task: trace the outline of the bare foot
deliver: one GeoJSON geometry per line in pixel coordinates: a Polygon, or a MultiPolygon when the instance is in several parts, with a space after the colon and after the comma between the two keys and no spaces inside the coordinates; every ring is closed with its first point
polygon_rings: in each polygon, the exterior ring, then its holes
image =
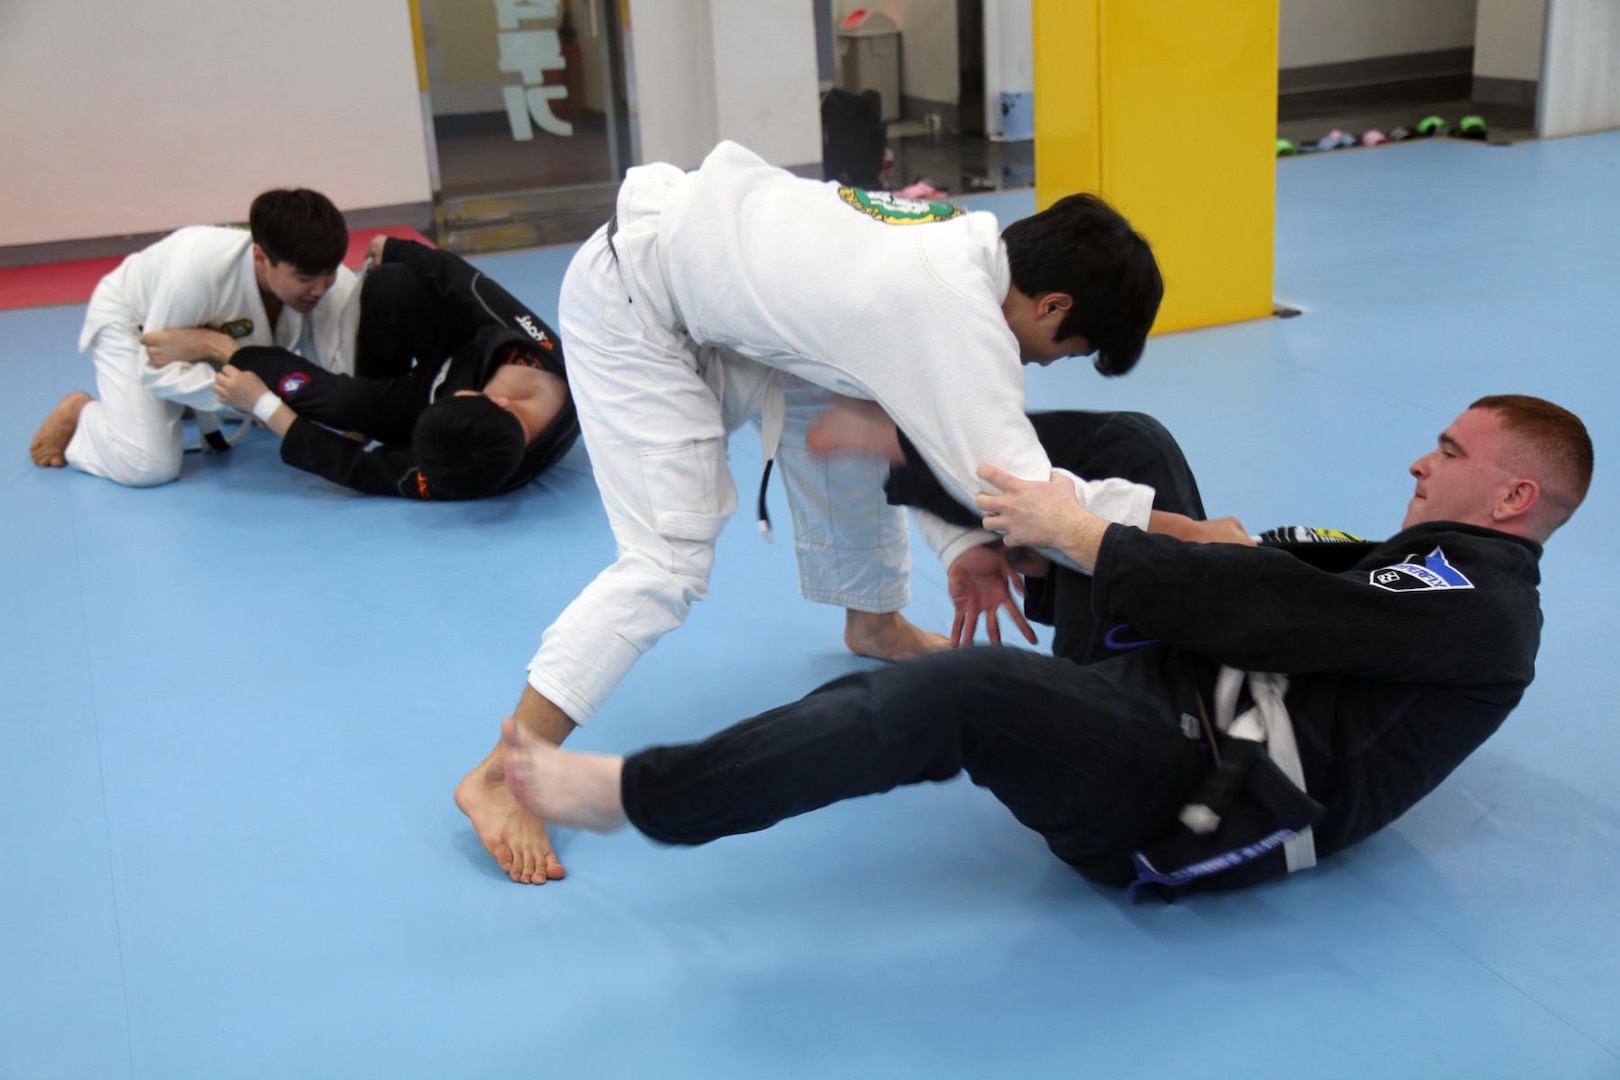
{"type": "Polygon", "coordinates": [[[876,614],[846,610],[845,642],[848,648],[857,655],[888,661],[900,661],[951,647],[949,639],[943,635],[925,631],[911,623],[898,612],[876,614]]]}
{"type": "Polygon", "coordinates": [[[519,803],[535,817],[598,832],[612,832],[628,823],[619,789],[625,759],[619,756],[569,752],[527,734],[510,718],[502,725],[507,784],[519,803]]]}
{"type": "Polygon", "coordinates": [[[80,415],[85,407],[92,399],[91,395],[82,391],[75,391],[66,395],[53,409],[33,436],[29,452],[35,465],[45,467],[60,468],[66,465],[65,451],[77,428],[80,415]]]}
{"type": "Polygon", "coordinates": [[[470,819],[480,839],[500,866],[515,882],[540,885],[549,880],[564,878],[566,871],[554,853],[544,824],[521,807],[507,785],[503,762],[503,747],[498,743],[488,756],[458,784],[455,793],[456,804],[470,819]]]}
{"type": "Polygon", "coordinates": [[[905,460],[899,444],[896,426],[883,409],[874,402],[837,396],[832,404],[821,413],[809,429],[806,439],[808,448],[821,455],[866,455],[879,457],[894,464],[902,464],[905,460]]]}

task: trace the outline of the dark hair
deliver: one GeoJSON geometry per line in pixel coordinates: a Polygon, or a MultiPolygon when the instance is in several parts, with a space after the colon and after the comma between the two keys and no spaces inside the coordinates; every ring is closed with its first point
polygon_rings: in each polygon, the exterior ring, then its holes
{"type": "Polygon", "coordinates": [[[527,445],[526,434],[518,418],[485,395],[447,397],[427,407],[418,418],[413,431],[413,444],[422,478],[430,498],[450,500],[474,499],[500,493],[521,464],[527,445]]]}
{"type": "Polygon", "coordinates": [[[1003,231],[1013,284],[1029,298],[1053,291],[1071,295],[1073,303],[1053,340],[1082,336],[1097,350],[1094,368],[1104,375],[1125,375],[1138,361],[1165,291],[1160,271],[1148,242],[1132,228],[1128,221],[1096,195],[1078,194],[1064,198],[1042,212],[1013,223],[1003,231]]]}
{"type": "Polygon", "coordinates": [[[1488,395],[1474,402],[1469,408],[1494,410],[1501,416],[1506,429],[1523,441],[1550,475],[1543,479],[1543,490],[1558,507],[1557,524],[1562,524],[1582,502],[1588,490],[1594,465],[1594,451],[1585,425],[1576,415],[1555,404],[1532,395],[1488,395]]]}
{"type": "Polygon", "coordinates": [[[290,262],[302,273],[312,275],[328,273],[341,263],[348,250],[348,231],[342,213],[323,194],[307,189],[277,189],[262,193],[252,202],[249,224],[253,240],[274,264],[290,262]]]}

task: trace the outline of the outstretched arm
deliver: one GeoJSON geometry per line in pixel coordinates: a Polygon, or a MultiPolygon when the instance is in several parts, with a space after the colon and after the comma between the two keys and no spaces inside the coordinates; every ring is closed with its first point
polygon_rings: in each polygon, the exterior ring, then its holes
{"type": "Polygon", "coordinates": [[[993,466],[982,465],[977,474],[996,488],[996,493],[981,492],[974,500],[983,514],[985,527],[1002,535],[1005,543],[1059,552],[1088,574],[1094,569],[1103,534],[1109,523],[1079,505],[1074,498],[1072,484],[1056,474],[1049,481],[1026,481],[993,466]]]}
{"type": "Polygon", "coordinates": [[[406,446],[380,445],[368,448],[366,437],[341,434],[303,416],[284,401],[277,398],[258,374],[227,365],[215,379],[215,388],[222,402],[243,412],[251,412],[282,439],[281,456],[284,463],[363,493],[427,500],[432,496],[421,480],[413,450],[406,446]],[[267,396],[273,400],[275,407],[260,404],[267,396]]]}
{"type": "MultiPolygon", "coordinates": [[[[1074,502],[1071,483],[1056,474],[1050,481],[1025,481],[993,466],[981,466],[977,474],[997,489],[996,493],[980,493],[975,501],[984,514],[985,527],[1001,534],[1008,545],[1059,551],[1089,574],[1095,567],[1098,550],[1109,522],[1074,502]]],[[[1253,546],[1255,542],[1234,517],[1198,521],[1176,513],[1152,511],[1148,530],[1195,543],[1229,543],[1253,546]]]]}
{"type": "Polygon", "coordinates": [[[1255,546],[1257,542],[1234,516],[1199,520],[1178,513],[1154,510],[1151,514],[1147,531],[1195,543],[1226,543],[1255,546]]]}
{"type": "Polygon", "coordinates": [[[242,371],[256,375],[305,418],[341,431],[355,431],[387,443],[407,442],[417,414],[416,391],[411,377],[369,378],[329,372],[280,347],[249,346],[238,350],[229,362],[242,371]]]}
{"type": "MultiPolygon", "coordinates": [[[[1103,534],[1110,523],[1078,505],[1072,498],[1070,483],[1060,476],[1046,482],[1022,480],[992,466],[981,466],[978,475],[998,489],[996,493],[980,493],[976,498],[986,527],[1001,534],[1009,546],[1058,550],[1088,573],[1094,569],[1103,534]]],[[[1254,546],[1254,540],[1234,517],[1198,521],[1172,512],[1152,511],[1148,531],[1195,543],[1227,543],[1254,546]]]]}
{"type": "Polygon", "coordinates": [[[215,378],[214,389],[221,402],[244,413],[250,413],[255,416],[279,437],[284,437],[298,417],[296,412],[273,394],[258,375],[239,369],[227,363],[215,378]]]}

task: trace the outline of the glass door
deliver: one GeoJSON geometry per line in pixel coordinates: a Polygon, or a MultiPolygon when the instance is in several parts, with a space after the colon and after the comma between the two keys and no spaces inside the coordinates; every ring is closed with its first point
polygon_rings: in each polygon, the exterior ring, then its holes
{"type": "Polygon", "coordinates": [[[456,250],[476,251],[565,241],[585,236],[611,213],[613,194],[630,161],[630,111],[625,76],[625,12],[620,0],[415,0],[426,81],[426,110],[441,244],[456,250]]]}

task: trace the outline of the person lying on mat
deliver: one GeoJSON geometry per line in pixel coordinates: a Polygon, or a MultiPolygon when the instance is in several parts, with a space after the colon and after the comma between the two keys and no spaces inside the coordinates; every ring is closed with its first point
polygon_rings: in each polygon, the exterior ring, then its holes
{"type": "Polygon", "coordinates": [[[998,492],[979,496],[984,525],[1012,544],[1056,549],[1094,576],[1092,603],[1103,622],[1126,626],[1136,647],[1091,665],[1002,647],[943,653],[843,678],[699,742],[650,748],[626,757],[563,752],[507,720],[503,735],[507,784],[535,817],[604,832],[629,824],[657,842],[688,845],[758,830],[837,801],[965,772],[1044,838],[1055,855],[1095,882],[1166,893],[1242,886],[1304,868],[1378,831],[1427,794],[1499,728],[1532,681],[1542,619],[1537,592],[1542,545],[1580,505],[1590,481],[1593,447],[1579,418],[1537,397],[1482,397],[1455,419],[1409,470],[1416,482],[1399,533],[1383,542],[1291,531],[1283,545],[1192,544],[1106,521],[1077,506],[1067,483],[1021,481],[994,467],[980,470],[998,492]]]}
{"type": "Polygon", "coordinates": [[[280,453],[288,464],[362,492],[428,500],[463,500],[503,494],[529,483],[571,448],[580,430],[567,384],[563,351],[553,330],[497,283],[456,255],[407,240],[378,236],[369,247],[361,303],[358,375],[322,372],[284,348],[242,346],[225,335],[209,331],[186,336],[173,350],[177,358],[205,360],[221,368],[213,384],[221,402],[256,416],[282,439],[280,453]]]}

